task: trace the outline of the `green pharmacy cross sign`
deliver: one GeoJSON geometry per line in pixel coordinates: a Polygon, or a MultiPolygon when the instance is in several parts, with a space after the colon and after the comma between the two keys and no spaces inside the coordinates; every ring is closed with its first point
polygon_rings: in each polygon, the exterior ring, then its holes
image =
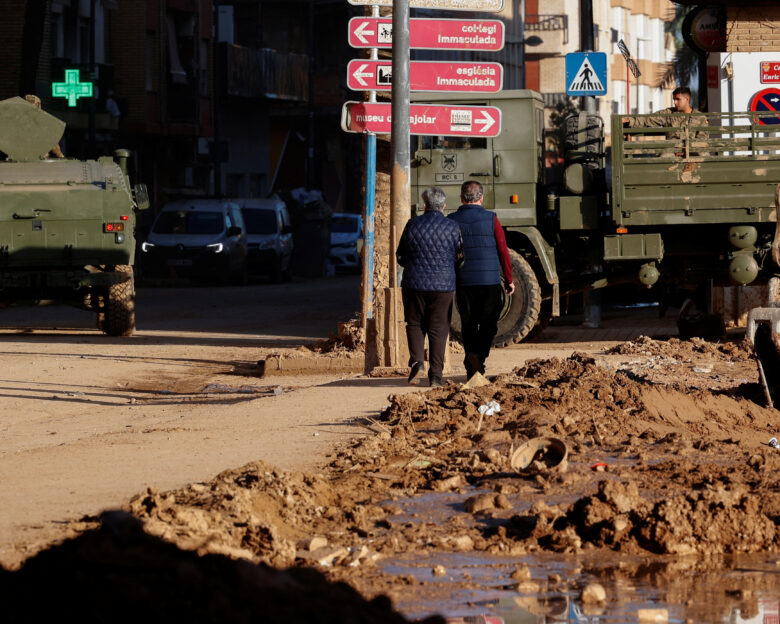
{"type": "Polygon", "coordinates": [[[77,105],[77,99],[81,97],[92,97],[93,93],[93,84],[90,82],[79,82],[79,69],[65,69],[65,82],[56,82],[52,83],[52,97],[64,97],[68,99],[68,107],[74,107],[77,105]]]}

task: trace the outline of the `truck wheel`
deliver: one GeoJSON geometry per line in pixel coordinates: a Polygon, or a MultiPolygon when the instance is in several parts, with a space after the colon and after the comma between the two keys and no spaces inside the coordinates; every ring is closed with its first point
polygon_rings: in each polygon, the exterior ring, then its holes
{"type": "Polygon", "coordinates": [[[117,265],[115,271],[129,274],[129,279],[109,287],[106,295],[102,297],[102,305],[98,314],[98,326],[106,334],[112,336],[129,336],[134,332],[135,326],[134,286],[133,269],[128,265],[117,265]]]}
{"type": "MultiPolygon", "coordinates": [[[[498,321],[498,331],[493,341],[493,347],[503,347],[523,340],[541,332],[545,325],[544,319],[540,319],[540,312],[542,305],[541,289],[533,269],[521,255],[510,249],[510,253],[515,293],[510,297],[504,296],[504,304],[498,321]]],[[[453,306],[453,312],[451,324],[451,335],[456,341],[462,342],[461,329],[461,320],[457,310],[457,306],[453,306]]]]}

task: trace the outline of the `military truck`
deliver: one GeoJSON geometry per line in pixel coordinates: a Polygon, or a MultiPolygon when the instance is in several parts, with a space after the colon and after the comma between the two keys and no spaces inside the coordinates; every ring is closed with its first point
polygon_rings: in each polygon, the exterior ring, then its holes
{"type": "Polygon", "coordinates": [[[135,211],[149,207],[145,185],[139,185],[131,189],[127,170],[128,150],[117,150],[113,157],[102,157],[95,161],[82,161],[65,158],[50,158],[49,153],[62,137],[65,126],[63,122],[18,97],[0,101],[0,150],[5,158],[0,161],[0,306],[62,302],[96,312],[98,329],[111,336],[128,336],[135,330],[133,261],[135,250],[135,211]]]}
{"type": "MultiPolygon", "coordinates": [[[[774,228],[774,191],[780,177],[780,120],[777,113],[720,113],[703,115],[701,125],[683,124],[672,116],[667,126],[640,114],[634,127],[625,127],[621,115],[611,117],[611,159],[608,155],[603,118],[584,112],[566,119],[562,134],[565,138],[563,186],[553,190],[545,180],[545,118],[541,95],[531,90],[506,91],[478,100],[427,94],[418,97],[425,101],[494,105],[502,110],[503,129],[497,138],[418,137],[412,164],[412,199],[414,207],[421,206],[421,192],[432,184],[446,190],[449,211],[457,209],[461,182],[472,179],[484,184],[485,207],[496,212],[505,229],[512,256],[516,295],[506,299],[495,344],[500,347],[536,334],[560,311],[563,296],[631,281],[649,286],[673,285],[697,294],[698,312],[705,315],[730,307],[733,297],[743,297],[740,313],[745,317],[749,308],[762,304],[745,297],[749,284],[763,288],[777,268],[770,258],[774,228]]],[[[457,317],[452,330],[459,332],[457,317]]]]}

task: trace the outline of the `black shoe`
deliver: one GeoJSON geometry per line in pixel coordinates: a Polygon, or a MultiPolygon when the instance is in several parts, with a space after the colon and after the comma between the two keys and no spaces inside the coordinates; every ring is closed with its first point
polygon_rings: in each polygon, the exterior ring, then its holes
{"type": "Polygon", "coordinates": [[[480,359],[477,355],[473,353],[469,353],[466,358],[467,362],[466,363],[467,374],[469,378],[475,373],[478,372],[484,375],[485,371],[484,365],[480,359]]]}
{"type": "Polygon", "coordinates": [[[410,371],[407,382],[409,386],[410,385],[417,385],[417,381],[414,379],[419,375],[423,368],[423,363],[419,362],[412,362],[410,371]]]}
{"type": "Polygon", "coordinates": [[[443,381],[441,377],[434,376],[430,376],[432,377],[429,377],[429,386],[432,388],[443,387],[446,385],[443,381]]]}

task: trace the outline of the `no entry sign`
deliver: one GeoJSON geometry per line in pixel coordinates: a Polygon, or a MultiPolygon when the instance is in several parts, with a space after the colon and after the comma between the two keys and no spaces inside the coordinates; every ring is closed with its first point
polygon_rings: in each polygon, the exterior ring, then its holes
{"type": "MultiPolygon", "coordinates": [[[[410,48],[417,49],[499,51],[504,47],[505,31],[503,21],[496,20],[423,19],[410,19],[410,48]]],[[[349,44],[355,48],[392,48],[392,18],[367,18],[355,17],[349,21],[349,44]]]]}
{"type": "MultiPolygon", "coordinates": [[[[501,132],[501,110],[490,106],[468,106],[421,104],[410,104],[410,134],[417,135],[469,136],[494,137],[501,132]]],[[[391,104],[385,103],[355,102],[345,102],[342,111],[342,128],[347,132],[387,134],[391,132],[391,104]]]]}
{"type": "MultiPolygon", "coordinates": [[[[501,63],[491,63],[420,61],[411,61],[409,69],[409,87],[411,91],[494,93],[502,90],[503,70],[501,63]]],[[[392,90],[392,64],[387,61],[363,60],[353,60],[348,64],[347,83],[349,88],[356,91],[371,90],[392,90]]]]}
{"type": "Polygon", "coordinates": [[[776,88],[766,88],[754,94],[751,98],[749,104],[749,110],[755,112],[770,112],[777,111],[779,116],[765,115],[758,118],[758,123],[762,125],[769,125],[780,124],[780,89],[776,88]]]}

